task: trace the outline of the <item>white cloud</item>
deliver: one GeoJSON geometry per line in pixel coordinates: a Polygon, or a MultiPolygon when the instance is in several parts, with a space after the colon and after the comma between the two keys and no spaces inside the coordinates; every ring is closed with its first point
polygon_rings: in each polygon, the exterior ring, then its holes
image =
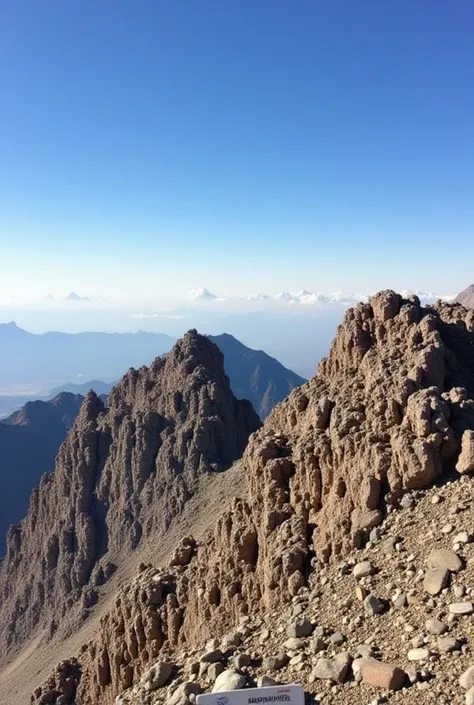
{"type": "MultiPolygon", "coordinates": [[[[341,290],[326,293],[320,292],[312,292],[304,289],[296,292],[282,291],[274,295],[270,295],[262,292],[244,297],[218,297],[205,288],[192,290],[190,294],[192,301],[205,303],[218,301],[226,302],[230,305],[249,305],[256,304],[272,306],[313,306],[317,307],[328,306],[350,306],[362,301],[366,301],[377,292],[361,293],[348,293],[341,290]]],[[[404,290],[400,292],[404,297],[413,294],[417,295],[422,303],[430,303],[440,299],[451,301],[456,295],[450,294],[439,295],[433,292],[415,291],[404,290]]]]}
{"type": "Polygon", "coordinates": [[[193,289],[189,292],[189,297],[194,301],[201,301],[205,302],[214,301],[220,298],[206,288],[202,287],[201,288],[193,289]]]}

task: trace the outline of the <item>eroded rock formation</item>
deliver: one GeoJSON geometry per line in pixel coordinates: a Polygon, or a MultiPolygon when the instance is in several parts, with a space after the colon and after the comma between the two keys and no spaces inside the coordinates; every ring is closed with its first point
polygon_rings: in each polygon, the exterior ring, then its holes
{"type": "Polygon", "coordinates": [[[249,436],[261,424],[249,402],[235,400],[224,372],[222,353],[211,341],[191,330],[164,359],[157,358],[150,367],[130,371],[109,395],[107,409],[93,392],[86,397],[74,425],[59,452],[55,472],[44,475],[38,490],[33,492],[27,517],[22,523],[11,528],[7,540],[7,553],[0,572],[0,638],[3,656],[33,634],[35,629],[46,624],[52,634],[65,616],[77,604],[88,610],[97,599],[96,588],[110,577],[116,555],[125,556],[147,537],[159,537],[195,490],[201,474],[224,470],[241,456],[249,436]]]}
{"type": "Polygon", "coordinates": [[[248,499],[235,501],[232,510],[220,516],[210,539],[188,551],[189,563],[158,570],[148,565],[117,597],[114,608],[102,621],[99,635],[82,653],[83,675],[76,695],[81,705],[112,702],[115,695],[131,685],[159,653],[166,654],[180,646],[197,644],[231,626],[243,615],[287,602],[307,583],[308,575],[322,564],[363,544],[371,528],[381,523],[388,504],[409,489],[430,486],[441,473],[452,473],[459,461],[467,472],[472,465],[472,431],[474,427],[474,312],[445,304],[423,309],[416,297],[405,300],[389,290],[347,312],[327,358],[321,363],[316,377],[293,393],[273,411],[261,430],[252,436],[244,457],[248,499]]]}
{"type": "Polygon", "coordinates": [[[347,312],[327,358],[319,366],[318,375],[280,404],[250,441],[244,456],[248,494],[217,520],[213,534],[199,546],[189,537],[177,553],[186,557],[161,570],[145,565],[136,579],[119,593],[113,609],[102,620],[99,634],[81,653],[82,675],[75,699],[79,704],[112,703],[116,695],[131,685],[158,654],[165,655],[179,647],[195,645],[235,624],[240,617],[289,601],[317,572],[319,566],[363,544],[370,530],[382,522],[388,505],[407,490],[429,486],[443,473],[470,472],[474,465],[472,435],[474,428],[474,312],[442,303],[423,309],[416,297],[405,300],[389,290],[347,312]]]}

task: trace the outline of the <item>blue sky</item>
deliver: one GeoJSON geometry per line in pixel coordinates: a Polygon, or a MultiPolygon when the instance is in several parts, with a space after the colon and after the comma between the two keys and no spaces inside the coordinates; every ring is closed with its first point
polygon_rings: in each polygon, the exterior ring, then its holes
{"type": "Polygon", "coordinates": [[[77,0],[3,0],[0,39],[0,298],[60,296],[70,291],[123,300],[178,298],[192,288],[204,285],[219,294],[236,295],[286,289],[369,291],[387,286],[455,292],[474,280],[474,90],[474,6],[471,0],[209,0],[77,0]]]}

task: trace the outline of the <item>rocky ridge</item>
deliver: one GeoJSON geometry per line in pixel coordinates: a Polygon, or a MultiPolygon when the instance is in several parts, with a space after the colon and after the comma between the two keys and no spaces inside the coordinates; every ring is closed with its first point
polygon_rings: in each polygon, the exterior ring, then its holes
{"type": "MultiPolygon", "coordinates": [[[[317,377],[291,394],[270,416],[261,430],[252,437],[244,456],[248,497],[235,501],[232,509],[220,517],[210,538],[198,545],[190,538],[185,547],[186,557],[163,569],[145,568],[141,576],[118,595],[113,609],[102,621],[98,638],[84,647],[80,660],[81,675],[75,697],[78,704],[112,703],[118,694],[132,687],[160,655],[169,658],[183,648],[191,649],[216,634],[221,634],[256,615],[281,611],[281,605],[325,587],[325,565],[334,566],[344,556],[364,547],[405,493],[432,485],[441,478],[474,471],[474,312],[441,303],[424,309],[417,298],[404,299],[389,290],[350,310],[339,329],[328,358],[320,364],[317,377]]],[[[371,616],[385,613],[383,597],[368,594],[366,612],[371,616]]],[[[341,673],[351,665],[341,660],[337,663],[322,662],[319,673],[338,667],[341,673]]],[[[400,673],[390,671],[390,678],[401,679],[400,673]]],[[[332,601],[334,592],[323,590],[332,601]]]]}
{"type": "Polygon", "coordinates": [[[0,571],[0,637],[3,659],[42,626],[51,636],[60,628],[64,617],[84,619],[97,600],[97,589],[114,571],[116,556],[121,560],[146,538],[160,537],[194,492],[201,476],[228,468],[242,453],[250,433],[259,427],[260,423],[249,402],[235,400],[224,372],[222,354],[214,344],[191,330],[164,359],[157,358],[150,367],[130,371],[110,393],[107,408],[92,391],[85,399],[74,424],[58,455],[55,472],[44,475],[39,488],[33,492],[27,517],[21,524],[11,527],[7,539],[7,552],[0,571]]]}
{"type": "MultiPolygon", "coordinates": [[[[181,646],[174,650],[167,644],[135,681],[115,698],[116,705],[190,705],[197,693],[294,682],[303,683],[310,702],[326,705],[380,705],[388,703],[448,705],[473,702],[474,630],[474,478],[466,475],[459,481],[443,481],[429,490],[413,490],[388,505],[388,513],[381,525],[371,530],[365,547],[312,573],[308,582],[284,608],[243,616],[232,629],[196,647],[181,646]],[[446,572],[444,583],[434,587],[432,580],[434,571],[446,572]]],[[[34,695],[35,702],[47,701],[50,693],[64,693],[64,682],[75,673],[75,685],[81,681],[80,661],[62,663],[46,685],[34,695]]],[[[129,589],[136,596],[153,593],[164,573],[144,564],[129,589]]],[[[170,562],[192,563],[191,540],[183,540],[170,562]]],[[[77,703],[83,703],[79,690],[77,703]]],[[[137,614],[129,615],[132,624],[137,614]]]]}
{"type": "Polygon", "coordinates": [[[462,305],[468,309],[474,309],[474,284],[472,284],[457,295],[454,301],[462,305]]]}

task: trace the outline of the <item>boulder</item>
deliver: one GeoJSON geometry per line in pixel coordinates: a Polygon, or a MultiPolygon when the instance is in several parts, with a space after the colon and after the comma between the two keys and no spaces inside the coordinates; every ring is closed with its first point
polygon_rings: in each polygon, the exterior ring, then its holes
{"type": "Polygon", "coordinates": [[[145,683],[145,690],[152,692],[166,685],[172,674],[172,666],[168,662],[160,661],[153,665],[144,675],[143,680],[145,683]]]}
{"type": "Polygon", "coordinates": [[[231,669],[226,669],[217,678],[212,689],[212,693],[236,690],[244,688],[247,682],[245,677],[236,671],[231,669]]]}

